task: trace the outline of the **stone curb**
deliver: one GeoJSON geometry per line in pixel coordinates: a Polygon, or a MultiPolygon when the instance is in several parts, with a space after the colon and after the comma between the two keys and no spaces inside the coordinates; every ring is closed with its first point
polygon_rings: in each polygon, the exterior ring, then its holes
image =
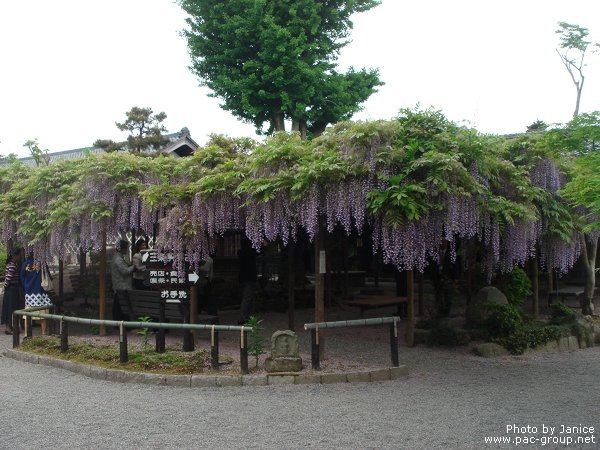
{"type": "Polygon", "coordinates": [[[2,351],[4,356],[23,362],[51,366],[83,375],[90,378],[125,383],[133,383],[194,388],[213,387],[248,386],[323,384],[366,382],[374,382],[394,380],[408,376],[408,369],[405,365],[368,371],[340,373],[289,373],[258,375],[175,375],[153,374],[113,369],[109,369],[33,354],[11,349],[2,351]]]}

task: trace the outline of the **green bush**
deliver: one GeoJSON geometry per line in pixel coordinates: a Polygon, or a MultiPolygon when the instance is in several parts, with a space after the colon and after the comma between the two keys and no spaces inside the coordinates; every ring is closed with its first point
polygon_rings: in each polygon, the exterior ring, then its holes
{"type": "Polygon", "coordinates": [[[0,248],[0,277],[4,277],[5,272],[5,268],[7,256],[7,252],[5,248],[1,247],[3,248],[0,248]]]}
{"type": "Polygon", "coordinates": [[[464,330],[455,328],[452,327],[442,321],[431,323],[431,329],[428,336],[427,344],[430,346],[447,346],[451,347],[465,345],[469,343],[470,339],[469,333],[464,330]]]}
{"type": "Polygon", "coordinates": [[[507,305],[493,305],[491,314],[486,321],[486,325],[488,334],[488,340],[499,344],[503,346],[513,354],[518,355],[523,354],[526,349],[544,345],[549,342],[570,334],[569,327],[554,325],[545,326],[534,322],[526,324],[520,311],[516,306],[509,304],[507,305]]]}
{"type": "Polygon", "coordinates": [[[551,341],[555,341],[562,337],[570,334],[567,328],[555,326],[547,326],[543,327],[524,327],[519,329],[507,336],[493,338],[492,341],[497,343],[503,346],[513,354],[518,355],[523,354],[527,348],[534,348],[545,344],[551,341]]]}
{"type": "Polygon", "coordinates": [[[561,324],[573,322],[576,318],[576,314],[574,310],[568,307],[561,302],[557,302],[550,305],[551,323],[556,324],[561,324]]]}
{"type": "Polygon", "coordinates": [[[498,285],[498,287],[505,295],[509,303],[516,306],[520,306],[528,297],[532,295],[532,284],[526,272],[521,267],[515,267],[510,273],[503,275],[498,285]]]}
{"type": "Polygon", "coordinates": [[[484,324],[490,336],[496,338],[506,337],[515,333],[524,327],[523,317],[519,309],[515,306],[511,304],[504,305],[498,304],[491,304],[490,307],[491,313],[486,320],[484,324]]]}

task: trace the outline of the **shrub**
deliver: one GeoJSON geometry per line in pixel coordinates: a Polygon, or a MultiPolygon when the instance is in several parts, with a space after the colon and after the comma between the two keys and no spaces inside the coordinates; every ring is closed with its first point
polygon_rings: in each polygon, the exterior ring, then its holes
{"type": "Polygon", "coordinates": [[[490,306],[491,313],[485,321],[485,326],[487,329],[490,337],[506,337],[517,332],[523,328],[524,324],[521,312],[517,307],[511,304],[504,305],[498,304],[494,304],[490,306]]]}
{"type": "Polygon", "coordinates": [[[258,368],[259,357],[265,353],[264,346],[265,342],[264,337],[262,333],[263,329],[262,325],[262,320],[258,316],[252,315],[247,319],[247,325],[251,327],[252,331],[249,338],[248,347],[248,354],[255,357],[255,368],[258,368]]]}
{"type": "Polygon", "coordinates": [[[427,342],[429,346],[459,346],[468,344],[470,340],[470,335],[465,330],[454,328],[442,321],[438,321],[431,324],[431,329],[429,333],[427,342]]]}
{"type": "Polygon", "coordinates": [[[517,330],[508,336],[494,338],[491,340],[503,346],[513,354],[518,355],[523,354],[527,348],[533,348],[557,340],[563,336],[569,335],[569,331],[567,328],[554,326],[536,327],[524,327],[517,330]]]}
{"type": "Polygon", "coordinates": [[[554,325],[544,326],[537,323],[530,323],[526,324],[519,309],[511,304],[506,305],[494,305],[492,313],[486,322],[489,340],[503,346],[513,354],[518,355],[523,354],[527,348],[534,348],[545,344],[549,342],[570,334],[569,327],[554,325]]]}
{"type": "Polygon", "coordinates": [[[576,314],[574,310],[568,307],[561,302],[557,302],[550,305],[551,319],[551,323],[556,324],[561,324],[573,322],[576,318],[576,314]]]}
{"type": "Polygon", "coordinates": [[[5,248],[4,247],[0,247],[0,277],[4,277],[5,273],[5,268],[7,257],[7,252],[5,248]]]}
{"type": "Polygon", "coordinates": [[[509,303],[516,306],[520,306],[533,292],[531,282],[525,271],[521,267],[516,267],[509,273],[504,275],[500,281],[498,287],[505,295],[509,303]]]}

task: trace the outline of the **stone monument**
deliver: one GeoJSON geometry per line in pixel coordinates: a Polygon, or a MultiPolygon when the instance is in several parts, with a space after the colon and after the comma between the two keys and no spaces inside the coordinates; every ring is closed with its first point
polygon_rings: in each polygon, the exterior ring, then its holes
{"type": "Polygon", "coordinates": [[[296,372],[302,370],[302,360],[299,354],[298,339],[294,331],[288,330],[274,332],[271,338],[271,356],[266,359],[265,366],[267,372],[296,372]]]}

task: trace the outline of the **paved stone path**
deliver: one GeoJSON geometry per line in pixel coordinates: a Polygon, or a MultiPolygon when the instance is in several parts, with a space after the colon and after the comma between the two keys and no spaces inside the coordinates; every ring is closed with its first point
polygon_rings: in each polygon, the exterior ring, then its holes
{"type": "MultiPolygon", "coordinates": [[[[515,438],[539,439],[534,445],[521,445],[530,448],[564,448],[551,440],[587,437],[589,444],[571,444],[571,448],[600,449],[600,347],[565,353],[548,353],[492,359],[477,358],[465,351],[419,348],[401,348],[401,363],[409,365],[409,378],[384,382],[323,385],[208,388],[185,388],[117,383],[92,379],[55,368],[25,363],[0,356],[0,448],[104,449],[117,448],[242,448],[293,449],[308,448],[331,449],[467,449],[515,447],[515,438]],[[581,428],[572,434],[558,434],[562,426],[594,427],[594,432],[581,428]],[[511,444],[485,444],[485,437],[512,438],[511,444]],[[543,426],[555,427],[554,435],[544,434],[543,426]],[[507,433],[507,426],[530,427],[507,433]]],[[[387,361],[388,348],[366,344],[377,361],[387,361]]],[[[0,350],[11,346],[11,336],[1,335],[0,350]]],[[[364,357],[365,348],[358,348],[357,358],[364,357]]],[[[352,347],[345,341],[345,351],[352,347]]]]}

